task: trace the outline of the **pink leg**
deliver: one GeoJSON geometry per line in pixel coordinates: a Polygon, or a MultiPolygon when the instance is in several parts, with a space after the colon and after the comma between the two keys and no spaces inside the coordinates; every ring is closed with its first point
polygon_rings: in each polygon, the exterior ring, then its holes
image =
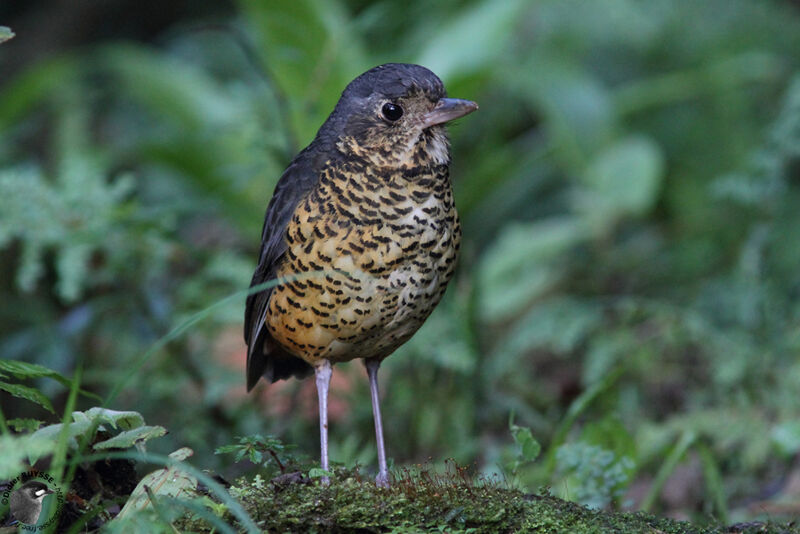
{"type": "Polygon", "coordinates": [[[377,372],[381,362],[378,360],[365,360],[365,365],[367,369],[368,373],[373,411],[377,446],[379,472],[376,478],[376,484],[381,487],[389,487],[389,480],[384,443],[381,414],[379,403],[379,392],[378,387],[377,372]]]}
{"type": "MultiPolygon", "coordinates": [[[[323,360],[320,364],[315,367],[315,372],[316,384],[318,392],[321,454],[321,468],[326,471],[329,470],[328,447],[328,415],[327,410],[329,385],[332,373],[332,366],[328,360],[323,360]]],[[[329,478],[326,476],[322,478],[322,484],[329,484],[329,478]]]]}

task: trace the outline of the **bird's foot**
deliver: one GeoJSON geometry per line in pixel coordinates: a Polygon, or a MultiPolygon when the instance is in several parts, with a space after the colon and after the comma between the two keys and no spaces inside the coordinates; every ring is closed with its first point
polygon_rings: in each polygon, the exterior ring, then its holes
{"type": "Polygon", "coordinates": [[[388,473],[379,473],[376,477],[375,482],[378,487],[385,488],[390,488],[388,473]]]}

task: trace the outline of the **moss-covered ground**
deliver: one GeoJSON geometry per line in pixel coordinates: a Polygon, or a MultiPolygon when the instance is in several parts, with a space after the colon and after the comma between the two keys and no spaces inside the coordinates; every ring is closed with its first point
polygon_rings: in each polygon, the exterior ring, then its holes
{"type": "MultiPolygon", "coordinates": [[[[800,533],[800,528],[790,525],[755,523],[726,526],[702,526],[640,513],[623,513],[592,509],[548,495],[546,491],[538,495],[508,488],[505,483],[435,475],[423,470],[396,472],[393,485],[387,489],[376,487],[372,481],[355,470],[336,469],[328,486],[301,473],[293,473],[267,481],[259,477],[238,480],[230,489],[231,494],[240,502],[262,531],[315,533],[342,532],[446,532],[450,533],[515,532],[568,533],[675,533],[800,533]]],[[[200,519],[184,519],[178,526],[180,531],[211,531],[200,519]]]]}

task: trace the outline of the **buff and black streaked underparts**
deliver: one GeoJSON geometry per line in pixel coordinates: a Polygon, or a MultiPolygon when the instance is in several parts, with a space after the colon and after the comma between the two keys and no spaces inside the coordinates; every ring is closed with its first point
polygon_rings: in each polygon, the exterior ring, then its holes
{"type": "Polygon", "coordinates": [[[266,323],[270,333],[287,351],[313,365],[325,358],[333,363],[358,358],[385,358],[412,336],[439,302],[454,271],[460,242],[461,232],[448,173],[449,160],[446,133],[435,131],[418,143],[405,162],[382,161],[381,151],[365,150],[355,139],[345,138],[338,143],[336,153],[322,168],[318,184],[299,203],[286,229],[286,254],[276,273],[280,277],[316,271],[320,274],[292,280],[275,287],[269,300],[266,323]]]}

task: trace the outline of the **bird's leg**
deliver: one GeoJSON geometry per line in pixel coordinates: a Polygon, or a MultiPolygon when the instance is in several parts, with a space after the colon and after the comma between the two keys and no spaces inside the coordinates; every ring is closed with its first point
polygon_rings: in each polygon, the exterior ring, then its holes
{"type": "Polygon", "coordinates": [[[377,374],[381,361],[377,359],[366,359],[365,364],[368,373],[373,411],[377,445],[378,463],[379,470],[376,479],[376,484],[381,487],[389,487],[389,480],[384,443],[381,415],[379,401],[379,395],[377,374]]]}
{"type": "MultiPolygon", "coordinates": [[[[321,451],[321,468],[326,471],[329,471],[328,448],[328,415],[327,410],[329,385],[332,373],[332,368],[331,363],[327,360],[322,360],[315,368],[315,375],[318,394],[319,406],[320,439],[321,451]]],[[[326,476],[322,476],[322,484],[328,484],[330,479],[326,476]]]]}

